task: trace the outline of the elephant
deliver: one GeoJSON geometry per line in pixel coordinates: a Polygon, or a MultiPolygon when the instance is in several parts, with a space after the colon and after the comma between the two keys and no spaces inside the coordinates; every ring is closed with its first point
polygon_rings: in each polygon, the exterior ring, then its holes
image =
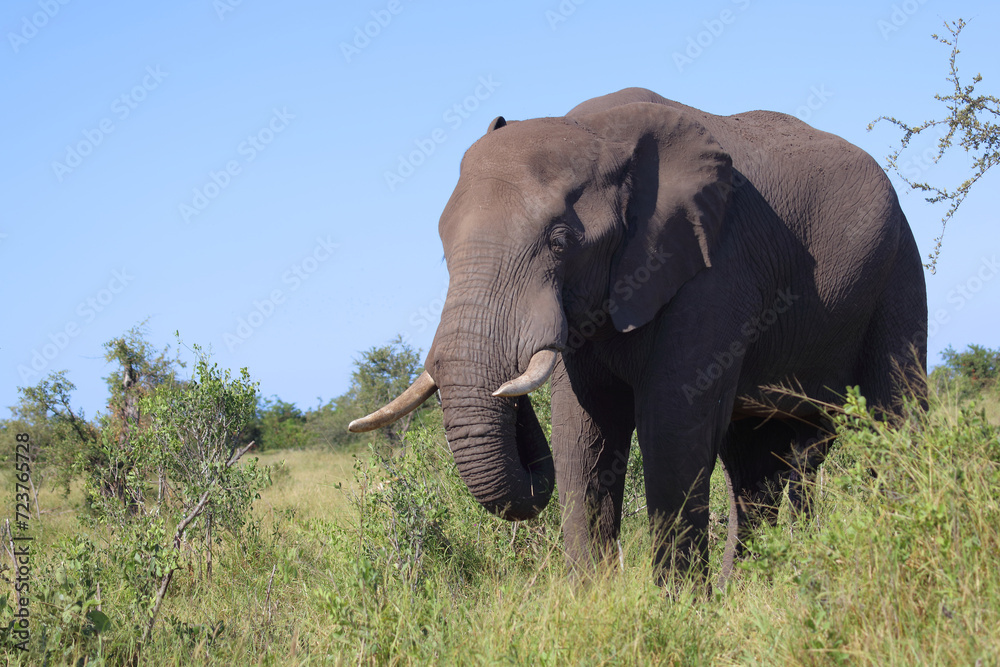
{"type": "Polygon", "coordinates": [[[462,158],[458,182],[440,217],[439,228],[449,275],[447,297],[422,375],[395,401],[349,426],[355,432],[389,424],[439,391],[446,434],[459,474],[480,504],[506,520],[536,517],[558,488],[565,554],[572,572],[617,557],[626,467],[634,431],[641,453],[656,572],[707,571],[709,478],[720,459],[731,491],[726,567],[731,569],[735,545],[762,520],[772,521],[786,481],[799,483],[788,492],[797,509],[805,505],[803,488],[826,454],[826,426],[819,403],[837,403],[846,386],[857,386],[885,417],[898,413],[905,392],[920,395],[926,355],[927,311],[922,260],[891,183],[876,160],[840,137],[814,129],[795,117],[765,110],[718,116],[673,101],[643,88],[629,88],[583,102],[561,117],[508,121],[498,116],[462,158]],[[551,380],[551,451],[526,394],[551,380]],[[800,396],[774,391],[775,386],[794,386],[800,396]]]}

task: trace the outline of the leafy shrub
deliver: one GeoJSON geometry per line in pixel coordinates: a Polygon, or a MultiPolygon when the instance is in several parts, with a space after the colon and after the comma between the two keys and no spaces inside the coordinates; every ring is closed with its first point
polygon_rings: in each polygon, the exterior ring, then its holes
{"type": "Polygon", "coordinates": [[[275,395],[270,398],[262,398],[257,405],[253,418],[244,430],[240,440],[241,444],[255,443],[254,450],[260,452],[279,449],[301,449],[309,444],[310,436],[306,428],[307,418],[295,405],[282,400],[275,395]]]}
{"type": "MultiPolygon", "coordinates": [[[[101,656],[101,637],[112,629],[113,623],[102,609],[99,582],[102,572],[101,562],[94,544],[86,537],[64,538],[53,550],[55,557],[41,559],[36,556],[31,562],[34,567],[30,579],[30,590],[23,593],[31,601],[29,622],[33,638],[22,656],[40,663],[52,661],[72,664],[77,661],[92,662],[101,656]]],[[[0,645],[11,652],[22,640],[13,634],[13,614],[17,605],[14,598],[0,597],[0,623],[5,627],[0,633],[0,645]]]]}
{"type": "Polygon", "coordinates": [[[473,589],[484,581],[495,581],[511,574],[532,572],[553,556],[561,563],[561,554],[558,550],[559,518],[557,503],[551,503],[537,519],[512,524],[489,514],[473,498],[459,476],[441,426],[439,409],[436,416],[424,420],[427,424],[409,428],[402,449],[373,444],[369,456],[356,458],[353,489],[349,494],[354,517],[350,525],[327,526],[327,539],[333,543],[341,576],[334,591],[314,591],[314,599],[325,610],[343,641],[368,646],[368,657],[388,658],[385,634],[394,622],[402,623],[405,608],[416,618],[405,618],[405,623],[437,623],[438,608],[451,597],[447,590],[473,589]]]}
{"type": "Polygon", "coordinates": [[[757,557],[742,564],[753,580],[763,574],[762,584],[794,596],[784,612],[791,662],[815,663],[809,651],[819,651],[840,662],[862,655],[879,656],[879,662],[899,664],[973,662],[1000,651],[993,629],[1000,625],[1000,595],[995,587],[996,554],[1000,552],[1000,429],[990,424],[982,413],[963,408],[954,419],[946,411],[935,409],[929,414],[913,409],[905,423],[894,429],[872,417],[856,389],[850,389],[845,413],[837,417],[837,442],[823,468],[824,483],[814,520],[792,531],[787,527],[763,528],[752,545],[757,557]]]}
{"type": "Polygon", "coordinates": [[[420,427],[407,436],[407,447],[402,450],[372,447],[370,457],[356,466],[356,482],[359,490],[353,499],[364,537],[363,552],[372,563],[417,587],[422,579],[445,570],[458,580],[466,581],[500,569],[529,566],[547,551],[550,535],[558,535],[558,511],[553,502],[538,519],[518,523],[508,523],[489,514],[475,501],[458,475],[451,453],[440,430],[420,427]]]}
{"type": "Polygon", "coordinates": [[[950,388],[956,392],[960,400],[974,399],[983,393],[1000,390],[1000,349],[994,350],[973,344],[962,352],[957,352],[950,346],[941,353],[945,363],[932,371],[930,379],[940,391],[950,388]]]}
{"type": "Polygon", "coordinates": [[[126,441],[116,435],[113,424],[105,427],[96,446],[110,464],[94,471],[87,481],[94,513],[92,521],[116,532],[116,539],[109,544],[109,559],[120,564],[131,603],[142,609],[148,622],[142,632],[144,642],[150,633],[175,571],[181,566],[181,545],[188,545],[189,558],[204,557],[206,577],[211,580],[214,545],[220,541],[219,527],[239,536],[249,519],[251,503],[268,480],[267,473],[252,462],[235,466],[250,446],[238,447],[239,440],[257,405],[256,386],[244,368],[235,378],[202,356],[196,364],[194,376],[190,382],[165,384],[138,401],[139,411],[147,417],[141,428],[133,428],[126,441]]]}

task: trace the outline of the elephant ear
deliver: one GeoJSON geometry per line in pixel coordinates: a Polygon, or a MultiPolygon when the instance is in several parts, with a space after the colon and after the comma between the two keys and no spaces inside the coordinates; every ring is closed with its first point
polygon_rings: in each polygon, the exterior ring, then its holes
{"type": "Polygon", "coordinates": [[[624,214],[626,229],[625,240],[616,253],[611,268],[610,296],[616,307],[611,314],[617,331],[626,332],[646,324],[676,293],[681,286],[701,270],[711,266],[711,253],[721,234],[732,185],[732,165],[730,157],[703,126],[683,111],[656,103],[632,103],[592,114],[576,116],[576,120],[606,140],[622,145],[625,161],[627,202],[624,214]]]}

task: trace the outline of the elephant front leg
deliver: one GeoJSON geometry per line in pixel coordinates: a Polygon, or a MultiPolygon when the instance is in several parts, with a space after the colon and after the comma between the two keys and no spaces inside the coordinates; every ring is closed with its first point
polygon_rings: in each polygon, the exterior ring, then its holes
{"type": "Polygon", "coordinates": [[[637,418],[638,438],[643,457],[645,486],[653,549],[653,563],[658,583],[662,583],[669,572],[684,573],[690,571],[706,576],[708,569],[708,536],[710,481],[722,435],[724,401],[717,401],[704,408],[678,409],[677,397],[661,399],[664,394],[650,394],[639,407],[637,418]]]}
{"type": "Polygon", "coordinates": [[[714,465],[714,459],[694,452],[687,446],[666,447],[655,445],[643,451],[647,506],[653,549],[652,561],[658,583],[662,583],[668,572],[684,573],[692,571],[706,576],[708,568],[708,536],[710,479],[714,465]],[[670,452],[676,456],[663,456],[670,452]]]}
{"type": "Polygon", "coordinates": [[[585,374],[576,372],[572,359],[567,366],[561,363],[552,378],[552,395],[553,451],[567,560],[574,573],[581,575],[593,571],[597,563],[611,561],[617,557],[617,541],[620,531],[625,480],[632,433],[634,429],[634,412],[631,390],[619,381],[606,377],[600,382],[595,382],[596,373],[591,369],[585,374]]]}

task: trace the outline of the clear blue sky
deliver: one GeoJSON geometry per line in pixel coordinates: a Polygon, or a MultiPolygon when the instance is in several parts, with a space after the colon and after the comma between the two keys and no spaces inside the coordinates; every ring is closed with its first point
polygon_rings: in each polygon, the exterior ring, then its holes
{"type": "MultiPolygon", "coordinates": [[[[968,19],[960,62],[966,77],[983,72],[982,90],[1000,94],[1000,5],[981,0],[802,3],[724,0],[695,3],[564,1],[481,3],[368,0],[353,2],[191,0],[162,3],[7,0],[0,8],[3,140],[0,263],[5,312],[0,342],[0,407],[17,403],[17,387],[35,383],[50,371],[67,369],[88,417],[105,405],[103,343],[147,319],[150,341],[161,347],[179,330],[185,342],[210,346],[222,367],[248,367],[263,392],[308,407],[344,392],[358,352],[402,334],[425,352],[431,342],[447,280],[436,221],[456,182],[461,155],[497,114],[513,119],[561,115],[583,100],[630,86],[644,86],[684,103],[722,114],[762,108],[797,114],[818,128],[839,134],[882,160],[899,133],[885,125],[866,133],[867,122],[884,113],[916,122],[940,112],[931,95],[946,90],[947,49],[930,39],[946,19],[968,19]],[[422,145],[417,166],[399,164],[422,145]],[[386,171],[401,177],[390,187],[386,171]]],[[[929,341],[932,363],[947,345],[1000,347],[1000,275],[982,283],[976,276],[984,261],[1000,255],[996,206],[999,174],[991,174],[968,199],[949,229],[937,275],[928,275],[930,311],[941,315],[929,341]]],[[[901,200],[923,254],[931,250],[943,211],[900,187],[901,200]]],[[[951,186],[963,179],[968,162],[963,156],[925,172],[927,177],[951,186]]]]}

